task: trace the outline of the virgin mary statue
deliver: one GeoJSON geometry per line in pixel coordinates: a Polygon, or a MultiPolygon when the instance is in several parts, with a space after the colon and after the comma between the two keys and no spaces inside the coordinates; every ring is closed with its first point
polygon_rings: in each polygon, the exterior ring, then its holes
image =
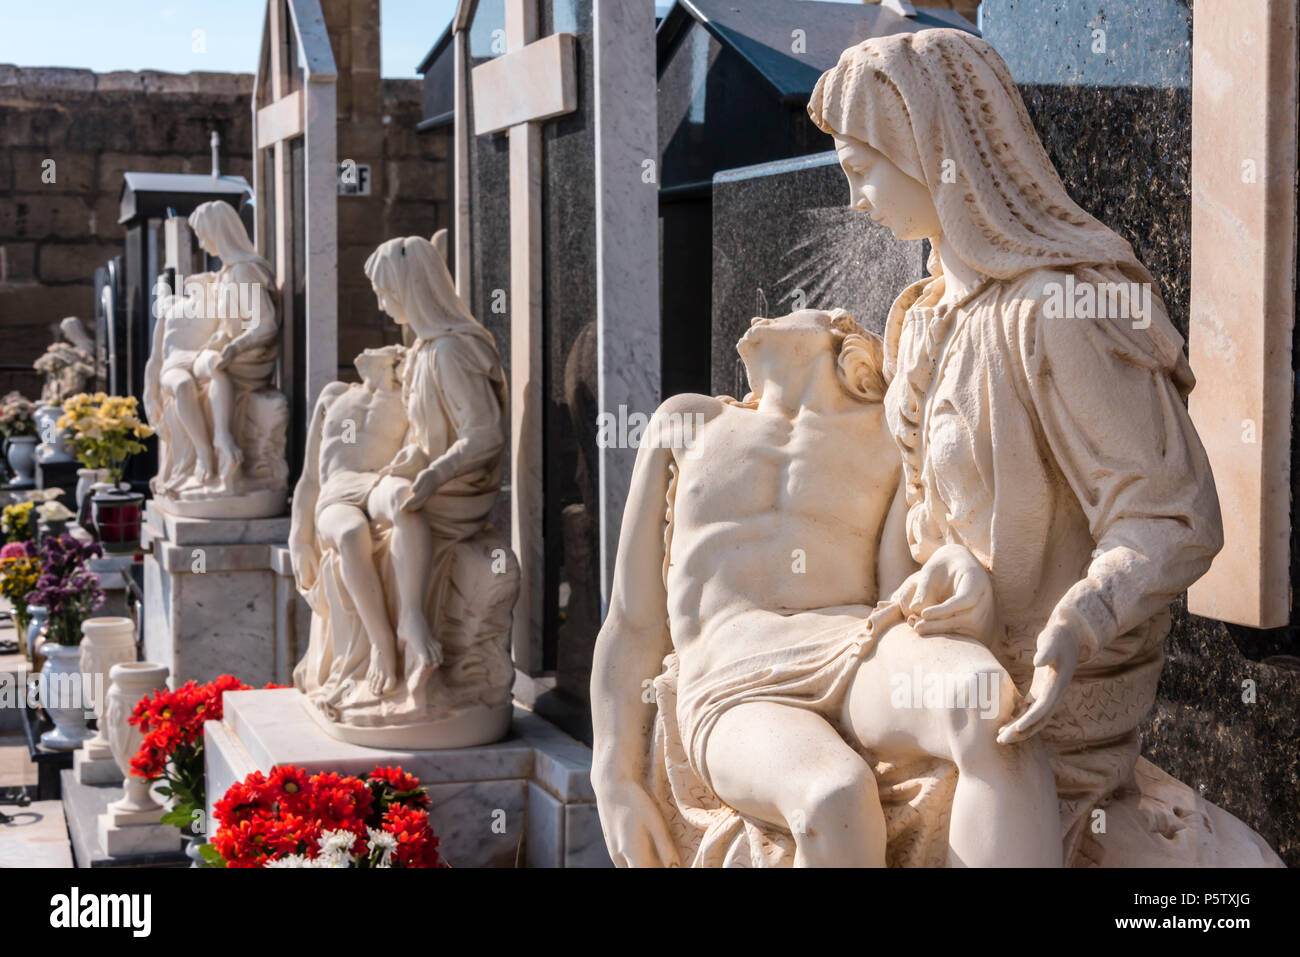
{"type": "Polygon", "coordinates": [[[386,241],[365,265],[382,310],[415,335],[398,368],[401,402],[383,406],[382,419],[361,433],[359,420],[383,401],[381,377],[350,388],[337,384],[324,390],[310,429],[303,476],[295,493],[292,548],[299,587],[314,610],[309,651],[295,671],[295,682],[332,734],[357,743],[388,747],[456,747],[496,740],[508,728],[513,670],[508,650],[511,616],[518,589],[518,563],[487,520],[500,491],[505,441],[506,384],[495,342],[458,297],[438,246],[419,236],[386,241]],[[391,449],[381,440],[396,408],[405,416],[391,449]]]}

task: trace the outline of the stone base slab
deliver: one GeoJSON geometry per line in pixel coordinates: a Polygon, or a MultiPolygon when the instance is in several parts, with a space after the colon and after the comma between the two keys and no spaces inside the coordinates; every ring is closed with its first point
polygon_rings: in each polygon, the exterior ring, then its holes
{"type": "MultiPolygon", "coordinates": [[[[110,854],[102,845],[99,830],[100,818],[107,813],[108,805],[124,796],[121,786],[103,785],[86,785],[77,781],[74,770],[61,771],[62,804],[72,848],[72,856],[76,866],[94,868],[129,867],[188,867],[190,862],[181,849],[179,832],[173,827],[156,824],[143,826],[166,829],[154,831],[148,838],[131,835],[114,836],[111,840],[119,854],[110,854]],[[153,846],[163,848],[157,851],[148,849],[152,840],[157,842],[153,846]],[[167,831],[167,841],[161,840],[167,831]]],[[[125,830],[143,830],[139,826],[125,830]]]]}
{"type": "Polygon", "coordinates": [[[330,770],[350,774],[366,773],[377,766],[399,766],[419,779],[431,797],[430,818],[444,856],[454,867],[610,867],[603,841],[590,780],[591,750],[532,713],[515,706],[509,736],[496,744],[447,750],[408,750],[367,748],[331,737],[311,718],[294,688],[227,693],[224,698],[224,720],[205,724],[205,751],[210,823],[217,827],[211,806],[234,784],[256,769],[265,773],[280,765],[292,765],[310,772],[330,770]]]}
{"type": "Polygon", "coordinates": [[[198,519],[172,515],[150,501],[146,507],[141,543],[147,552],[144,565],[145,619],[142,658],[169,666],[172,688],[192,679],[203,683],[229,673],[252,686],[288,682],[305,641],[311,614],[293,585],[291,568],[279,558],[289,534],[289,517],[253,519],[198,519]]]}

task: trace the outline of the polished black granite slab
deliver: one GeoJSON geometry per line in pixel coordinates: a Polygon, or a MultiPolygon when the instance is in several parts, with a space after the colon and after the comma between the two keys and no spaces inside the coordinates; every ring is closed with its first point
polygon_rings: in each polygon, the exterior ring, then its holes
{"type": "Polygon", "coordinates": [[[778,316],[803,308],[846,308],[865,327],[880,334],[894,298],[907,285],[923,276],[927,243],[900,241],[862,212],[848,209],[848,184],[833,152],[724,171],[714,177],[713,199],[712,342],[711,392],[742,397],[748,388],[735,346],[755,316],[778,316]]]}

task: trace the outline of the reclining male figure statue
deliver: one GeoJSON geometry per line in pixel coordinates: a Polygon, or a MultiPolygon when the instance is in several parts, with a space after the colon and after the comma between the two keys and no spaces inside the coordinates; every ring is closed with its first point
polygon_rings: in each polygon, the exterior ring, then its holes
{"type": "Polygon", "coordinates": [[[903,533],[900,454],[884,423],[880,341],[843,312],[802,311],[780,318],[757,318],[738,345],[753,391],[745,402],[688,394],[671,397],[657,411],[638,452],[623,522],[609,612],[596,647],[592,685],[594,740],[593,782],[606,841],[616,865],[671,866],[682,863],[659,806],[646,787],[653,714],[642,693],[670,651],[678,656],[677,727],[691,768],[722,802],[748,818],[793,834],[796,866],[879,866],[885,863],[885,823],[873,771],[861,751],[899,761],[926,755],[951,760],[958,772],[948,832],[950,864],[1061,866],[1062,844],[1055,784],[1039,741],[1000,745],[996,738],[1020,702],[1010,678],[985,645],[997,619],[986,572],[964,548],[947,545],[917,571],[903,533]],[[998,689],[992,708],[964,696],[937,707],[914,707],[912,697],[895,695],[897,676],[919,674],[998,689]],[[702,423],[697,429],[672,428],[684,420],[702,423]]]}

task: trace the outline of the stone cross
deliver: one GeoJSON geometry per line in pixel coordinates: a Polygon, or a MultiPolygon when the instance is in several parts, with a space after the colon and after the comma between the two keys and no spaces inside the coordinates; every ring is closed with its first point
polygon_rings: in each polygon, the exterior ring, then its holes
{"type": "Polygon", "coordinates": [[[1192,236],[1189,359],[1198,381],[1189,401],[1189,413],[1206,448],[1214,475],[1223,516],[1224,546],[1208,572],[1189,589],[1188,608],[1195,614],[1259,628],[1284,627],[1290,618],[1291,453],[1294,386],[1292,364],[1296,269],[1297,13],[1293,0],[1270,0],[1244,5],[1218,0],[1195,4],[1192,58],[1192,236]]]}
{"type": "MultiPolygon", "coordinates": [[[[541,122],[573,111],[577,105],[574,37],[568,34],[555,34],[537,39],[537,0],[505,0],[505,54],[472,70],[474,134],[479,135],[509,131],[510,287],[509,293],[510,333],[511,538],[521,566],[521,590],[514,617],[512,644],[516,665],[530,671],[540,666],[541,643],[532,638],[542,627],[545,554],[543,544],[543,404],[541,188],[542,163],[541,122]]],[[[458,276],[462,275],[461,257],[457,259],[458,276]]],[[[469,232],[461,227],[458,241],[469,232]]]]}
{"type": "Polygon", "coordinates": [[[254,174],[258,249],[275,266],[282,333],[281,388],[290,400],[294,424],[290,456],[291,469],[302,451],[306,422],[323,387],[337,377],[337,75],[329,38],[319,0],[268,0],[260,67],[253,96],[255,153],[254,174]],[[304,154],[302,180],[295,184],[291,144],[302,137],[304,154]],[[294,222],[299,212],[303,218],[304,250],[295,249],[294,222]],[[301,294],[303,316],[297,316],[296,293],[301,294]],[[302,275],[298,275],[297,261],[304,263],[302,275]]]}

